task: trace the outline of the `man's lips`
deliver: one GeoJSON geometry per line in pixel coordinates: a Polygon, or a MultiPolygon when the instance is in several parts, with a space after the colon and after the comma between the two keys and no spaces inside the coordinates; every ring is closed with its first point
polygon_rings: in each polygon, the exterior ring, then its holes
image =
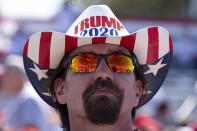
{"type": "Polygon", "coordinates": [[[116,92],[110,89],[104,88],[101,88],[97,89],[91,92],[90,94],[93,95],[115,95],[116,93],[116,92]]]}

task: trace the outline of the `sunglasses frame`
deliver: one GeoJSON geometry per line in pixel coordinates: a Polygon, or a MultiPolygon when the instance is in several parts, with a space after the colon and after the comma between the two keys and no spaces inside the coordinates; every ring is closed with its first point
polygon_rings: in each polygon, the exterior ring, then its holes
{"type": "MultiPolygon", "coordinates": [[[[64,66],[65,69],[69,64],[69,67],[72,63],[72,59],[77,56],[85,54],[89,54],[94,55],[98,57],[98,61],[96,67],[95,71],[100,63],[101,59],[104,59],[109,69],[109,64],[107,59],[108,59],[109,56],[114,55],[123,55],[128,57],[132,60],[134,68],[136,64],[136,58],[133,56],[128,55],[123,53],[115,52],[107,54],[99,54],[91,52],[86,52],[82,53],[78,53],[70,57],[69,57],[64,66]]],[[[94,70],[93,72],[95,72],[94,70]]]]}

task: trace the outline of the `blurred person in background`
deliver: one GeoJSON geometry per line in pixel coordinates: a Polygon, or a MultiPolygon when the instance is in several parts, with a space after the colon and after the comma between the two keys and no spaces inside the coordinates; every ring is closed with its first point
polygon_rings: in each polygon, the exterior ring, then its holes
{"type": "Polygon", "coordinates": [[[1,109],[4,116],[5,121],[4,122],[4,127],[7,131],[9,129],[18,130],[24,128],[31,128],[29,127],[36,129],[40,131],[47,131],[46,128],[46,121],[40,106],[39,105],[33,98],[29,97],[26,93],[26,89],[30,87],[26,85],[26,78],[24,70],[23,65],[22,57],[20,56],[11,55],[11,56],[6,57],[4,65],[4,72],[2,75],[1,81],[0,96],[0,111],[1,109]]]}
{"type": "Polygon", "coordinates": [[[153,117],[160,122],[165,126],[169,126],[175,123],[174,122],[170,117],[169,108],[169,103],[167,101],[163,101],[157,106],[155,114],[153,117]]]}
{"type": "Polygon", "coordinates": [[[192,127],[194,131],[197,131],[197,121],[196,121],[192,123],[192,127]]]}
{"type": "Polygon", "coordinates": [[[185,29],[184,33],[183,31],[182,37],[176,40],[175,39],[174,48],[174,62],[176,67],[179,68],[186,68],[188,69],[197,68],[197,41],[192,40],[192,38],[189,33],[185,31],[188,29],[185,29]]]}
{"type": "Polygon", "coordinates": [[[138,131],[163,131],[163,127],[161,123],[152,117],[148,115],[139,115],[135,118],[134,122],[133,122],[136,127],[138,127],[138,131]]]}

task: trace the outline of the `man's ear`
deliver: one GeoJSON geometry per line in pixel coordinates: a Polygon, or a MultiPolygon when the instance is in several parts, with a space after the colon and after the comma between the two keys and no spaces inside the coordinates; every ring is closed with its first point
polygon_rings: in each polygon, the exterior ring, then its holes
{"type": "Polygon", "coordinates": [[[142,81],[138,79],[137,81],[136,79],[136,87],[135,85],[136,91],[136,98],[135,107],[137,107],[139,103],[139,101],[141,97],[143,92],[142,87],[142,81]]]}
{"type": "Polygon", "coordinates": [[[66,98],[64,86],[64,80],[60,78],[57,78],[54,83],[54,87],[55,93],[57,97],[58,102],[61,104],[66,104],[66,98]]]}

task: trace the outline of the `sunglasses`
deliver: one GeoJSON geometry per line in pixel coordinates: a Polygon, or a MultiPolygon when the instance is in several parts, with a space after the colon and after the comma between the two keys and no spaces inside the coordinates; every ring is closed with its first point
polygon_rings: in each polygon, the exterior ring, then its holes
{"type": "Polygon", "coordinates": [[[69,64],[72,71],[73,72],[94,72],[97,68],[102,58],[103,59],[104,59],[111,72],[120,72],[124,73],[126,72],[128,73],[133,72],[136,63],[136,59],[134,56],[130,56],[122,53],[101,54],[91,53],[80,53],[73,56],[68,59],[67,64],[69,64]]]}

